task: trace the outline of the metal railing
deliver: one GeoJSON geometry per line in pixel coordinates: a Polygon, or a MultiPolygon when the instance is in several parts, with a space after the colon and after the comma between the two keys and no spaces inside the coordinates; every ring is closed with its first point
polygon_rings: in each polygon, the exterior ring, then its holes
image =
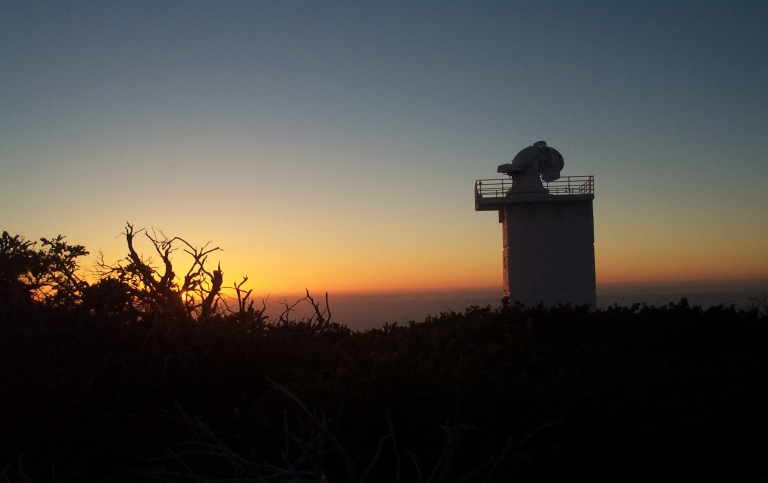
{"type": "MultiPolygon", "coordinates": [[[[573,176],[563,177],[557,180],[550,182],[541,182],[550,195],[556,195],[560,196],[590,194],[594,194],[594,176],[573,176]]],[[[484,179],[475,181],[475,196],[479,198],[495,198],[504,197],[513,185],[512,178],[506,179],[484,179]]]]}

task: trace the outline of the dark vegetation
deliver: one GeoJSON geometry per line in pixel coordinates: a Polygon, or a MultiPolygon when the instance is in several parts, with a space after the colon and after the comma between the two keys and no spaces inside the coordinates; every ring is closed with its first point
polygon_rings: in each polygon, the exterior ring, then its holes
{"type": "Polygon", "coordinates": [[[118,263],[98,263],[98,282],[82,280],[76,259],[88,254],[83,246],[71,245],[62,237],[34,242],[4,232],[0,244],[0,481],[334,481],[338,482],[551,481],[652,481],[660,479],[766,481],[768,369],[766,303],[757,301],[752,308],[690,306],[685,299],[667,306],[527,308],[504,300],[499,307],[473,307],[401,326],[394,324],[360,333],[332,322],[328,301],[302,300],[315,314],[296,320],[289,304],[277,320],[268,319],[243,288],[246,279],[234,286],[235,304],[222,304],[223,272],[207,269],[207,257],[216,250],[126,226],[127,257],[118,263]],[[141,257],[133,247],[137,236],[150,243],[157,261],[141,257]],[[176,272],[174,255],[187,259],[187,272],[176,272]]]}

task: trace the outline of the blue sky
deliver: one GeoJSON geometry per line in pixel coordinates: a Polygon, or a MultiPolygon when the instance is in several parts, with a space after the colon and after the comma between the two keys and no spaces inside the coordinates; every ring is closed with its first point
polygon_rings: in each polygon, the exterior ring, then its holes
{"type": "Polygon", "coordinates": [[[248,273],[256,291],[373,291],[501,286],[501,229],[494,214],[474,212],[471,188],[476,178],[496,178],[495,168],[540,138],[564,154],[564,175],[596,175],[595,224],[598,283],[708,279],[768,279],[766,160],[768,149],[768,5],[764,2],[689,1],[584,2],[17,2],[3,1],[0,16],[0,229],[34,238],[61,233],[114,261],[125,253],[118,235],[127,221],[201,244],[210,240],[223,248],[222,265],[230,281],[248,273]]]}

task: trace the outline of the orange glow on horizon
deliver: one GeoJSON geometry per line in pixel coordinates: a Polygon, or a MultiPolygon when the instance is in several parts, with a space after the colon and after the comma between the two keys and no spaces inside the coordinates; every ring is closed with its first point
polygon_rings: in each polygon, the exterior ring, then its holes
{"type": "MultiPolygon", "coordinates": [[[[261,297],[270,294],[303,294],[307,288],[311,293],[350,294],[468,290],[502,290],[502,271],[499,251],[479,260],[465,260],[450,264],[440,263],[423,263],[416,265],[408,261],[397,263],[393,258],[386,267],[373,263],[366,267],[359,264],[318,264],[312,269],[303,269],[299,263],[282,267],[277,263],[259,270],[248,264],[226,267],[222,264],[225,274],[225,287],[241,281],[244,274],[249,274],[249,279],[243,288],[253,290],[253,294],[261,297]]],[[[713,260],[706,254],[669,251],[669,253],[647,253],[634,256],[627,252],[605,250],[601,253],[598,247],[596,263],[597,281],[598,286],[621,284],[638,284],[701,281],[759,280],[768,278],[768,262],[743,255],[739,257],[723,257],[719,260],[713,260]]]]}

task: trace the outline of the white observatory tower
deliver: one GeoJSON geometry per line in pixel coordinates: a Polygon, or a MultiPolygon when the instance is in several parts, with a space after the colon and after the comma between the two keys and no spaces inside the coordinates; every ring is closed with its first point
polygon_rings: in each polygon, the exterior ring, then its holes
{"type": "Polygon", "coordinates": [[[497,172],[508,175],[510,179],[477,180],[475,184],[475,211],[499,211],[499,222],[503,224],[503,283],[505,295],[528,306],[543,302],[545,306],[570,303],[576,305],[596,305],[593,205],[594,195],[594,176],[559,177],[565,162],[561,154],[542,140],[519,152],[510,163],[498,166],[497,172]]]}

